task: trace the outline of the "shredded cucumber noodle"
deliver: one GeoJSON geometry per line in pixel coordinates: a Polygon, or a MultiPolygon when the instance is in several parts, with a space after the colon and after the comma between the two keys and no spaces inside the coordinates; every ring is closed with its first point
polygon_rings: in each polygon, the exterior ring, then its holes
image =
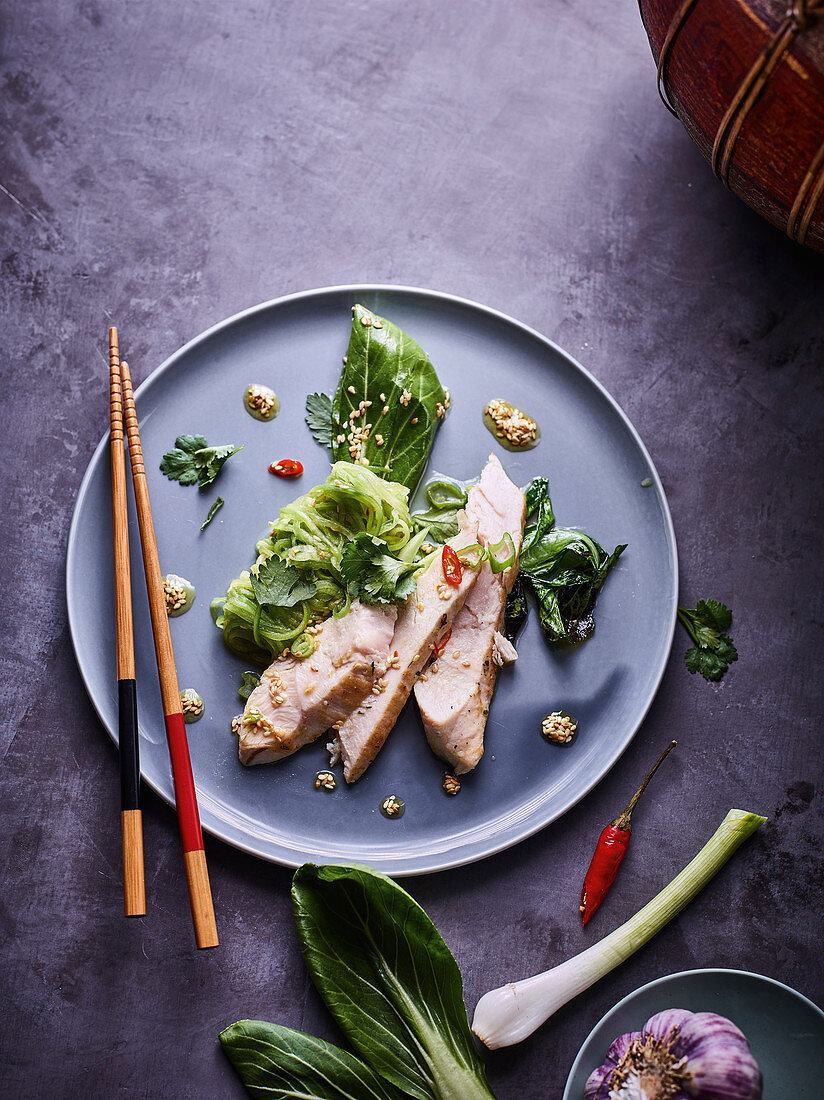
{"type": "Polygon", "coordinates": [[[251,571],[255,574],[273,555],[295,569],[301,580],[314,586],[314,595],[289,605],[266,602],[262,607],[255,593],[250,572],[244,570],[229,586],[226,596],[212,600],[211,609],[216,625],[222,629],[225,644],[232,652],[262,667],[288,648],[297,657],[308,657],[314,650],[314,636],[306,630],[333,615],[340,618],[349,611],[350,597],[340,567],[345,548],[363,531],[386,544],[388,554],[408,562],[418,560],[425,531],[418,531],[412,540],[413,528],[408,506],[408,490],[400,484],[384,481],[367,468],[343,461],[335,463],[325,481],[280,510],[278,519],[272,522],[270,535],[256,543],[257,557],[251,571]]]}

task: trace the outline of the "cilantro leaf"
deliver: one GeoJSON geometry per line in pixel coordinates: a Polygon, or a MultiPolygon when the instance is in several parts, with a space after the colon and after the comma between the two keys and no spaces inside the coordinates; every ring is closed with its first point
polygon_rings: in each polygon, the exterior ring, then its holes
{"type": "Polygon", "coordinates": [[[305,420],[317,443],[331,449],[334,431],[334,425],[332,411],[332,398],[324,393],[314,393],[308,395],[306,399],[306,415],[305,420]]]}
{"type": "Polygon", "coordinates": [[[704,648],[715,649],[720,641],[720,636],[718,631],[711,627],[703,625],[697,618],[694,624],[695,635],[698,644],[704,648]]]}
{"type": "Polygon", "coordinates": [[[223,496],[218,496],[217,498],[210,508],[207,516],[200,529],[202,533],[206,528],[212,521],[217,512],[222,508],[225,502],[223,496]]]}
{"type": "Polygon", "coordinates": [[[216,447],[207,447],[197,451],[193,457],[198,466],[198,479],[200,489],[205,489],[212,485],[227,459],[239,451],[243,447],[230,445],[223,445],[216,447]]]}
{"type": "Polygon", "coordinates": [[[182,435],[176,439],[174,448],[163,455],[159,469],[171,480],[176,480],[185,485],[198,484],[202,491],[212,485],[226,460],[240,450],[243,446],[225,445],[211,448],[203,435],[182,435]]]}
{"type": "Polygon", "coordinates": [[[678,606],[678,618],[695,644],[686,651],[685,660],[689,673],[700,672],[705,679],[712,682],[720,681],[731,663],[738,659],[738,653],[729,635],[724,632],[731,626],[733,612],[718,600],[700,600],[694,609],[678,606]]]}
{"type": "Polygon", "coordinates": [[[719,633],[728,630],[732,621],[732,613],[724,604],[712,599],[698,601],[695,611],[695,618],[707,626],[715,628],[719,633]]]}
{"type": "Polygon", "coordinates": [[[738,655],[737,650],[733,644],[731,638],[726,635],[721,635],[720,642],[715,651],[721,659],[725,660],[728,664],[738,660],[738,655]]]}
{"type": "Polygon", "coordinates": [[[273,555],[251,569],[250,578],[255,597],[261,606],[290,607],[317,594],[317,585],[306,580],[302,573],[293,566],[273,555]]]}
{"type": "Polygon", "coordinates": [[[377,539],[362,531],[347,546],[341,559],[341,572],[353,595],[365,604],[388,603],[406,599],[415,590],[417,582],[414,574],[420,567],[420,562],[403,562],[385,552],[389,549],[383,540],[377,539]]]}

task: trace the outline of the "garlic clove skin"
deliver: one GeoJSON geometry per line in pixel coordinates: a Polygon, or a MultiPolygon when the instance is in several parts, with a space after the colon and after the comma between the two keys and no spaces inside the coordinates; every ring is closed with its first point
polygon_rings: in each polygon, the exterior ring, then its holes
{"type": "Polygon", "coordinates": [[[631,1042],[642,1037],[642,1032],[630,1032],[619,1036],[611,1045],[607,1053],[606,1061],[617,1065],[626,1052],[631,1042]]]}
{"type": "Polygon", "coordinates": [[[757,1063],[751,1053],[745,1036],[730,1020],[713,1013],[696,1013],[680,1027],[675,1047],[677,1053],[688,1058],[688,1067],[691,1074],[690,1092],[703,1100],[761,1100],[763,1086],[762,1075],[757,1063]]]}
{"type": "Polygon", "coordinates": [[[762,1100],[762,1076],[744,1035],[733,1022],[714,1013],[695,1013],[675,1008],[662,1011],[649,1019],[641,1032],[632,1032],[619,1036],[610,1046],[604,1064],[591,1073],[585,1088],[586,1100],[702,1100],[762,1100]]]}
{"type": "Polygon", "coordinates": [[[686,1020],[690,1019],[694,1014],[685,1009],[671,1008],[658,1013],[649,1019],[644,1026],[642,1033],[643,1037],[650,1035],[656,1039],[665,1039],[673,1029],[680,1030],[686,1020]]]}
{"type": "Polygon", "coordinates": [[[609,1100],[610,1088],[609,1079],[623,1056],[624,1056],[632,1040],[641,1040],[641,1032],[630,1032],[619,1036],[613,1042],[608,1050],[604,1064],[590,1075],[585,1086],[585,1100],[609,1100]]]}

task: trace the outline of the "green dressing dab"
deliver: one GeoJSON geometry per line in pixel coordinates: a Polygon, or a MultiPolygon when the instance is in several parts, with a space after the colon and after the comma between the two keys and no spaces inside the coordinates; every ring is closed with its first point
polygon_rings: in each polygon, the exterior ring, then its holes
{"type": "Polygon", "coordinates": [[[195,689],[188,688],[180,693],[180,699],[184,722],[188,724],[198,721],[202,717],[205,707],[203,699],[195,689]]]}
{"type": "Polygon", "coordinates": [[[276,393],[268,386],[261,384],[250,384],[246,389],[244,395],[244,405],[248,413],[254,418],[260,421],[268,421],[274,419],[280,410],[280,401],[276,393]]]}
{"type": "Polygon", "coordinates": [[[175,574],[167,574],[162,579],[166,609],[168,617],[176,617],[182,615],[190,609],[196,597],[196,590],[194,585],[184,578],[175,574]]]}
{"type": "Polygon", "coordinates": [[[484,424],[501,446],[510,451],[524,451],[535,447],[540,439],[540,429],[534,418],[512,404],[501,399],[496,398],[489,401],[484,409],[483,416],[484,424]]]}
{"type": "Polygon", "coordinates": [[[390,795],[383,800],[380,805],[381,812],[386,818],[394,819],[402,817],[405,811],[405,804],[403,800],[394,795],[390,795]]]}

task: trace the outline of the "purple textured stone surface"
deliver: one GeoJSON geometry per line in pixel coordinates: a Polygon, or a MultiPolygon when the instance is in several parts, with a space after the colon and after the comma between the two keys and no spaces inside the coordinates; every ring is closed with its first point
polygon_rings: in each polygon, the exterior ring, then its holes
{"type": "Polygon", "coordinates": [[[105,326],[118,323],[136,383],[186,340],[237,309],[295,290],[356,281],[427,286],[479,300],[527,322],[568,349],[607,386],[637,426],[665,482],[678,538],[684,601],[712,595],[732,605],[740,659],[718,686],[686,673],[680,632],[658,698],[634,743],[608,777],[567,816],[516,848],[473,866],[404,883],[435,921],[463,968],[469,1013],[484,990],[563,961],[626,919],[691,858],[731,806],[762,812],[771,820],[697,900],[650,944],[519,1046],[485,1056],[499,1098],[559,1098],[575,1053],[594,1022],[627,992],[662,974],[704,965],[758,970],[822,1002],[822,653],[821,518],[824,259],[793,246],[719,186],[684,133],[659,103],[647,42],[634,6],[482,1],[244,3],[11,2],[6,8],[0,69],[5,137],[0,163],[3,348],[0,414],[3,609],[0,768],[0,1004],[0,1090],[9,1097],[242,1097],[243,1091],[217,1044],[218,1030],[239,1018],[263,1018],[338,1039],[305,973],[291,918],[288,872],[206,839],[221,948],[195,952],[173,812],[147,792],[144,813],[149,916],[128,922],[121,915],[118,759],[86,696],[71,653],[63,592],[67,531],[80,476],[108,422],[105,326]],[[614,889],[584,935],[576,909],[581,880],[600,829],[620,808],[670,737],[680,744],[636,813],[633,843],[614,889]]]}

